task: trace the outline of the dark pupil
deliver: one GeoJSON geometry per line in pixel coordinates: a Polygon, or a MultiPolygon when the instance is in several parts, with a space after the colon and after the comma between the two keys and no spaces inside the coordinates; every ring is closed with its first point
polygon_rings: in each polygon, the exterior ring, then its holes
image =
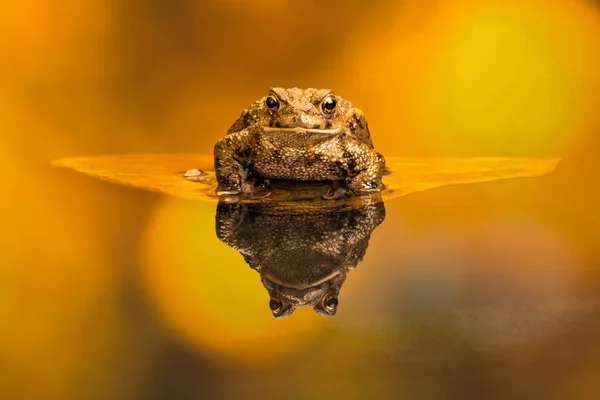
{"type": "Polygon", "coordinates": [[[328,308],[335,309],[338,305],[338,300],[336,297],[332,297],[326,300],[326,305],[328,308]]]}
{"type": "Polygon", "coordinates": [[[266,98],[266,104],[268,108],[276,108],[278,104],[277,100],[270,96],[266,98]]]}
{"type": "Polygon", "coordinates": [[[281,307],[281,303],[279,301],[271,299],[269,303],[269,306],[272,311],[276,311],[277,310],[281,307]]]}
{"type": "Polygon", "coordinates": [[[323,108],[329,111],[331,111],[335,109],[337,103],[335,99],[330,97],[330,98],[325,99],[323,104],[323,108]]]}

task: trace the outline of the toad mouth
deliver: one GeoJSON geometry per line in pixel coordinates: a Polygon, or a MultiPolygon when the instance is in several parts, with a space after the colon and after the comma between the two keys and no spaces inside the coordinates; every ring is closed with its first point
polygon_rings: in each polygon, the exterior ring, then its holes
{"type": "Polygon", "coordinates": [[[272,283],[284,288],[297,290],[299,291],[303,291],[310,288],[316,287],[340,275],[340,271],[336,270],[328,275],[316,281],[309,284],[292,284],[284,282],[270,274],[266,274],[265,278],[272,283]]]}
{"type": "Polygon", "coordinates": [[[282,128],[274,127],[265,127],[263,128],[265,132],[293,132],[300,133],[304,132],[309,133],[336,134],[339,132],[339,128],[331,129],[320,129],[310,128],[298,126],[298,127],[289,128],[287,127],[282,128]]]}

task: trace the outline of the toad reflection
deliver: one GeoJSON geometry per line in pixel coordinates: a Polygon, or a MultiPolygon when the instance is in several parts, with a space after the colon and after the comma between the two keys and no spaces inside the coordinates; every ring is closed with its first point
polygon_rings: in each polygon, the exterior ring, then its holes
{"type": "Polygon", "coordinates": [[[217,207],[216,232],[219,239],[242,254],[249,266],[260,273],[262,282],[270,296],[269,307],[276,318],[288,317],[298,307],[311,307],[319,314],[332,316],[337,312],[339,293],[348,272],[359,264],[365,255],[371,233],[386,218],[383,202],[365,205],[356,209],[341,211],[289,210],[285,211],[266,208],[264,204],[245,204],[220,202],[217,207]]]}

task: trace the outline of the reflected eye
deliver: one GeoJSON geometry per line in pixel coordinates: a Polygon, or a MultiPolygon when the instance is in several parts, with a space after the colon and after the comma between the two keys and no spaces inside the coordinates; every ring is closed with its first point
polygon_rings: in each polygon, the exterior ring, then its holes
{"type": "Polygon", "coordinates": [[[279,108],[279,102],[277,98],[271,95],[266,98],[265,103],[268,108],[272,110],[275,110],[279,108]]]}
{"type": "Polygon", "coordinates": [[[282,305],[283,304],[279,301],[274,299],[271,299],[269,303],[269,305],[270,309],[274,312],[276,312],[281,309],[282,305]]]}
{"type": "Polygon", "coordinates": [[[321,105],[322,109],[325,114],[332,114],[336,107],[337,103],[336,99],[332,96],[328,96],[323,100],[321,105]]]}
{"type": "Polygon", "coordinates": [[[338,300],[336,296],[330,296],[325,299],[324,304],[327,311],[333,311],[337,308],[338,304],[338,300]]]}

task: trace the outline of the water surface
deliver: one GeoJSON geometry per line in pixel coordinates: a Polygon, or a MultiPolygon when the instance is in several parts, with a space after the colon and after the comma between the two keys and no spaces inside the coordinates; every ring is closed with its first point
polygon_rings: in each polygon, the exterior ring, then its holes
{"type": "MultiPolygon", "coordinates": [[[[91,157],[69,165],[79,170],[150,191],[97,182],[92,186],[106,205],[99,215],[114,222],[98,245],[110,255],[103,265],[113,276],[103,291],[94,291],[90,301],[97,318],[112,310],[99,333],[82,337],[85,349],[106,335],[112,357],[92,355],[96,371],[78,375],[83,383],[72,390],[81,396],[90,395],[86,385],[99,379],[124,379],[134,386],[106,385],[118,389],[116,398],[151,398],[230,397],[303,398],[318,391],[325,398],[490,398],[490,393],[503,394],[497,398],[591,398],[600,366],[600,353],[595,350],[600,327],[599,215],[596,199],[556,168],[556,160],[458,159],[406,163],[406,181],[397,167],[387,179],[397,193],[412,194],[372,202],[368,196],[349,207],[277,207],[285,200],[219,204],[202,189],[204,183],[187,180],[182,175],[189,168],[211,169],[192,154],[177,161],[171,155],[150,166],[133,157],[130,163],[91,157]],[[297,307],[284,318],[274,318],[269,300],[282,295],[297,307]],[[324,315],[316,308],[333,287],[340,300],[334,315],[324,315]]],[[[79,179],[72,171],[60,171],[63,180],[79,179]]],[[[81,195],[73,190],[70,201],[79,208],[81,195]]],[[[88,273],[84,264],[71,275],[80,278],[88,273]]]]}

